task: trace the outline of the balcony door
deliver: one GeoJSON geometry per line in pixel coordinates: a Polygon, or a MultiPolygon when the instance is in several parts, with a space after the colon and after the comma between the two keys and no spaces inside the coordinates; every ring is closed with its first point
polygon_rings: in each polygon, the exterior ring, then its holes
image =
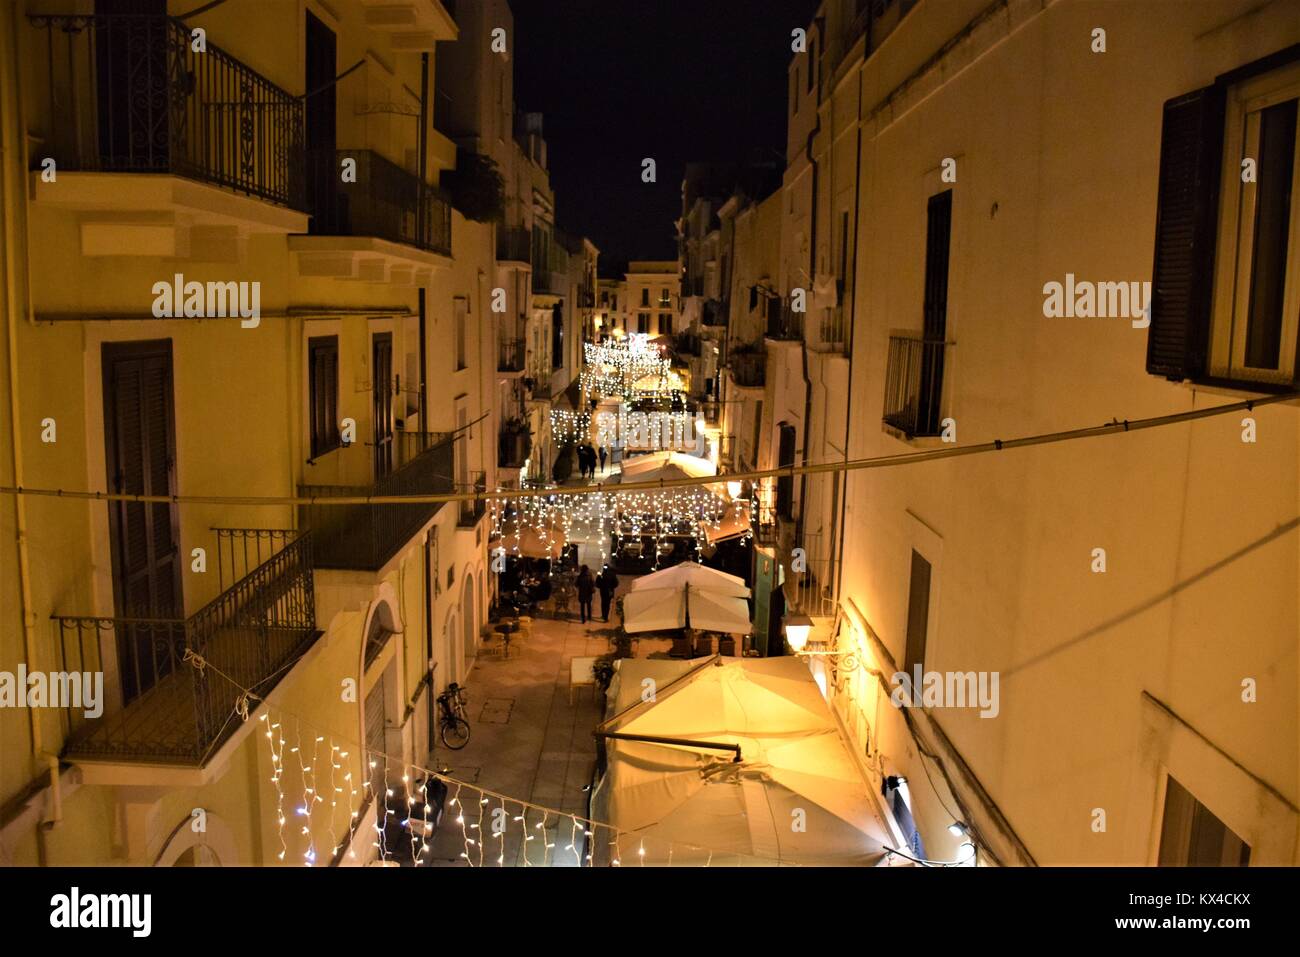
{"type": "MultiPolygon", "coordinates": [[[[171,341],[153,341],[104,344],[102,353],[107,477],[110,492],[143,495],[176,495],[175,439],[171,341]]],[[[178,618],[183,614],[178,511],[174,503],[110,502],[110,539],[116,616],[123,618],[178,618]]],[[[171,650],[154,647],[164,631],[128,625],[117,634],[123,697],[127,702],[147,690],[171,670],[171,650]]]]}
{"type": "Polygon", "coordinates": [[[923,340],[920,350],[920,384],[918,398],[917,435],[938,435],[939,430],[944,368],[944,348],[942,344],[946,339],[946,318],[948,295],[950,246],[952,211],[952,190],[931,196],[928,202],[924,300],[923,311],[923,340]]]}
{"type": "MultiPolygon", "coordinates": [[[[97,20],[94,33],[96,100],[100,165],[107,170],[168,170],[170,145],[169,58],[172,37],[165,0],[95,0],[94,9],[97,20]]],[[[172,51],[178,57],[184,53],[172,51]]]]}
{"type": "Polygon", "coordinates": [[[374,476],[376,480],[391,473],[394,467],[394,449],[393,368],[392,333],[374,333],[372,340],[372,411],[374,427],[374,476]]]}
{"type": "Polygon", "coordinates": [[[307,150],[307,184],[309,204],[312,215],[310,232],[324,231],[340,221],[340,211],[326,208],[340,195],[334,186],[339,171],[336,167],[336,112],[337,98],[334,80],[337,74],[337,39],[334,32],[308,10],[305,14],[305,102],[304,107],[305,143],[307,150]]]}

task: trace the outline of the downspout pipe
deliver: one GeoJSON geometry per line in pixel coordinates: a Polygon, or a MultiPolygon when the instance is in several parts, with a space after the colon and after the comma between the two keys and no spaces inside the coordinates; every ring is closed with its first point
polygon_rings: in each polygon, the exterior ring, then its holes
{"type": "MultiPolygon", "coordinates": [[[[848,356],[848,376],[843,449],[843,462],[849,462],[854,380],[854,344],[856,329],[856,316],[860,214],[863,199],[861,194],[862,154],[862,76],[857,81],[858,98],[855,167],[853,246],[851,265],[853,282],[845,286],[851,290],[846,345],[848,356]]],[[[839,532],[836,543],[836,569],[834,597],[837,607],[842,593],[843,565],[848,477],[845,472],[835,475],[835,481],[841,483],[841,493],[839,497],[839,532]]],[[[870,57],[873,34],[873,21],[869,16],[863,54],[863,64],[870,57]]]]}
{"type": "MultiPolygon", "coordinates": [[[[23,484],[22,424],[18,380],[18,314],[20,306],[16,285],[18,270],[13,246],[19,230],[15,222],[12,171],[26,170],[25,143],[26,129],[22,108],[21,69],[17,39],[20,27],[18,6],[11,7],[10,35],[14,48],[5,60],[10,63],[14,82],[7,85],[12,92],[8,97],[0,97],[0,204],[3,208],[8,377],[13,483],[20,488],[23,484]]],[[[26,662],[31,667],[38,663],[35,607],[32,595],[27,516],[23,496],[15,496],[15,532],[19,579],[20,605],[26,662]]],[[[29,708],[32,753],[37,763],[47,766],[50,779],[50,801],[41,826],[49,830],[62,819],[59,756],[45,749],[39,711],[29,708]]],[[[32,324],[30,270],[25,284],[26,306],[24,310],[32,324]]],[[[27,192],[23,189],[23,236],[28,232],[27,192]]]]}
{"type": "MultiPolygon", "coordinates": [[[[812,200],[810,212],[810,233],[809,284],[815,287],[816,282],[817,250],[818,164],[813,154],[813,144],[820,131],[820,107],[821,77],[819,76],[815,87],[816,103],[816,121],[806,140],[805,155],[811,167],[812,183],[812,200]]],[[[802,425],[802,464],[806,467],[809,463],[809,429],[812,407],[812,383],[809,375],[808,346],[808,337],[810,330],[806,321],[801,338],[802,375],[805,389],[804,415],[802,425]]],[[[796,536],[802,548],[808,476],[806,472],[800,478],[799,515],[796,528],[796,536]]],[[[814,19],[824,52],[825,47],[824,28],[824,18],[819,17],[814,19]]],[[[816,65],[812,64],[809,68],[816,70],[816,65]]],[[[806,309],[803,316],[807,319],[808,313],[806,309]]]]}

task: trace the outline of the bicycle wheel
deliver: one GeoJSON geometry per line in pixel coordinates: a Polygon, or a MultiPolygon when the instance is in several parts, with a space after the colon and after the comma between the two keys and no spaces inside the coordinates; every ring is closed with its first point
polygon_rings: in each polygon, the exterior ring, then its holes
{"type": "Polygon", "coordinates": [[[440,736],[444,745],[451,750],[459,750],[466,746],[470,738],[470,726],[466,719],[453,715],[443,719],[440,730],[440,736]]]}

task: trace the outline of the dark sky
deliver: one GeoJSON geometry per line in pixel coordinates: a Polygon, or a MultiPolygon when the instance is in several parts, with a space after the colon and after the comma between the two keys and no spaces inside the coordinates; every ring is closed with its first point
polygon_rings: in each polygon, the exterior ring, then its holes
{"type": "Polygon", "coordinates": [[[784,157],[787,73],[792,29],[806,26],[817,0],[508,0],[515,16],[515,97],[520,110],[544,113],[544,129],[560,227],[592,238],[601,251],[602,268],[616,260],[676,258],[672,221],[680,214],[680,186],[685,162],[745,160],[760,152],[769,159],[784,157]],[[657,183],[641,183],[641,160],[648,156],[657,160],[657,183]]]}

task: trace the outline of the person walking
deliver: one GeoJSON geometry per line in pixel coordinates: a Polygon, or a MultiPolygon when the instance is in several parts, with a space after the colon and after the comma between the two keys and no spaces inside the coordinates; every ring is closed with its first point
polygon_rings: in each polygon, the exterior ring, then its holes
{"type": "Polygon", "coordinates": [[[605,471],[605,464],[607,455],[607,451],[604,445],[601,445],[598,449],[598,454],[601,473],[605,471]]]}
{"type": "Polygon", "coordinates": [[[575,583],[579,602],[581,623],[585,624],[592,615],[592,603],[595,585],[588,565],[582,565],[575,583]]]}
{"type": "Polygon", "coordinates": [[[614,595],[619,583],[616,573],[608,565],[604,565],[601,572],[595,580],[595,584],[600,593],[602,613],[602,620],[607,623],[609,619],[609,612],[614,595]]]}

